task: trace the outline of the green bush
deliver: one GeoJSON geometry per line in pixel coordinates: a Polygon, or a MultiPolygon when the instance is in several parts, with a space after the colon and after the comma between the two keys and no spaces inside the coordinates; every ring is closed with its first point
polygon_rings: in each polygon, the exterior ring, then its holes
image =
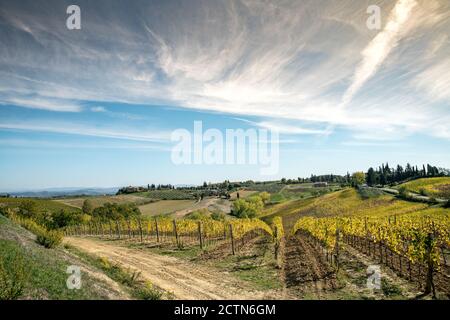
{"type": "Polygon", "coordinates": [[[0,262],[0,300],[11,300],[19,298],[23,293],[25,286],[25,284],[29,276],[25,264],[23,255],[17,250],[4,246],[3,240],[0,244],[0,248],[3,252],[0,262]]]}
{"type": "Polygon", "coordinates": [[[145,285],[144,285],[140,287],[135,290],[135,294],[139,299],[146,300],[161,300],[163,295],[163,292],[154,287],[150,282],[146,282],[145,285]]]}
{"type": "Polygon", "coordinates": [[[52,248],[56,246],[61,243],[63,236],[61,232],[53,230],[49,230],[51,231],[45,231],[38,234],[37,235],[37,242],[47,248],[52,248]]]}

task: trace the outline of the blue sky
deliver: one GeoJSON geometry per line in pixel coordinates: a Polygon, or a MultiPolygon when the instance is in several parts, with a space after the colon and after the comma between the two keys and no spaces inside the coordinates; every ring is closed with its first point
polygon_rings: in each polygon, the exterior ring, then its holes
{"type": "Polygon", "coordinates": [[[273,179],[362,170],[387,161],[391,164],[410,162],[414,164],[429,163],[450,168],[450,4],[447,0],[349,1],[132,1],[76,1],[81,9],[81,30],[68,30],[65,23],[67,6],[74,3],[65,1],[0,1],[0,191],[58,187],[103,187],[160,183],[188,184],[222,180],[273,179]],[[280,131],[280,170],[275,176],[261,176],[258,165],[174,165],[171,160],[171,131],[180,128],[191,130],[198,119],[207,128],[228,129],[275,128],[280,131]],[[366,25],[368,6],[374,4],[381,8],[381,30],[369,30],[366,25]]]}

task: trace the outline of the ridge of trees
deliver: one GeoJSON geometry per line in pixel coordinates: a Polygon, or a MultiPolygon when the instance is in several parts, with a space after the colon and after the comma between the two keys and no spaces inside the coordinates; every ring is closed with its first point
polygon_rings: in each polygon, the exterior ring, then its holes
{"type": "Polygon", "coordinates": [[[445,176],[449,175],[449,170],[430,165],[431,164],[423,165],[419,168],[418,165],[414,166],[408,163],[404,169],[400,164],[394,167],[390,167],[388,163],[383,164],[377,168],[370,167],[365,175],[367,185],[371,186],[378,185],[389,185],[398,184],[398,183],[425,177],[436,177],[445,176]]]}

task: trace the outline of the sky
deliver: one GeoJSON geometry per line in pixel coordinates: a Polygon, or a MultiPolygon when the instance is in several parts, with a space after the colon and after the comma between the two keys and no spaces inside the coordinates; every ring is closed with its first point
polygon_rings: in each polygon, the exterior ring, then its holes
{"type": "Polygon", "coordinates": [[[441,167],[450,167],[450,2],[446,0],[382,0],[224,1],[207,0],[173,1],[55,1],[0,1],[0,191],[26,190],[59,187],[116,187],[152,183],[199,184],[205,181],[267,180],[302,177],[314,174],[343,174],[383,164],[429,163],[441,167]],[[279,131],[279,170],[270,176],[262,175],[259,164],[174,164],[171,157],[174,146],[171,136],[174,130],[183,129],[193,132],[194,121],[202,121],[204,129],[217,129],[224,134],[227,129],[265,129],[279,131]],[[66,27],[67,7],[73,4],[80,6],[81,30],[70,30],[66,27]],[[380,7],[380,29],[368,28],[366,21],[372,15],[366,11],[371,4],[380,7]]]}

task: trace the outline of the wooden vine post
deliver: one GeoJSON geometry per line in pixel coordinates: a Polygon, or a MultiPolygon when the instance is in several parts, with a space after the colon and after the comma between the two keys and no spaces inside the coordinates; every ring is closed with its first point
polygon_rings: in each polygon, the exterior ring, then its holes
{"type": "Polygon", "coordinates": [[[127,223],[128,233],[128,237],[131,238],[131,231],[130,220],[127,219],[127,223]]]}
{"type": "Polygon", "coordinates": [[[173,221],[173,230],[176,242],[176,245],[179,246],[179,240],[177,226],[175,218],[173,221]]]}
{"type": "Polygon", "coordinates": [[[230,233],[231,245],[232,250],[232,254],[235,255],[235,246],[233,232],[233,228],[231,223],[229,226],[230,233]]]}
{"type": "Polygon", "coordinates": [[[140,235],[140,242],[143,242],[143,233],[142,224],[140,219],[138,219],[138,224],[140,235]]]}
{"type": "Polygon", "coordinates": [[[336,230],[335,248],[335,262],[337,269],[338,271],[339,269],[339,246],[340,234],[340,230],[338,227],[336,230]]]}
{"type": "Polygon", "coordinates": [[[156,235],[157,241],[159,244],[160,240],[159,233],[158,222],[155,216],[155,223],[156,235]]]}
{"type": "Polygon", "coordinates": [[[433,256],[434,242],[434,237],[432,233],[429,233],[426,240],[425,245],[426,243],[426,253],[427,273],[425,289],[424,295],[432,293],[434,300],[436,296],[435,288],[433,280],[434,266],[433,256]]]}
{"type": "Polygon", "coordinates": [[[274,251],[275,256],[275,260],[278,266],[278,260],[279,250],[280,244],[278,240],[278,228],[275,224],[274,228],[274,232],[275,246],[275,253],[274,251]]]}
{"type": "Polygon", "coordinates": [[[202,230],[202,226],[201,221],[198,221],[198,235],[200,248],[203,249],[203,241],[202,230]]]}

